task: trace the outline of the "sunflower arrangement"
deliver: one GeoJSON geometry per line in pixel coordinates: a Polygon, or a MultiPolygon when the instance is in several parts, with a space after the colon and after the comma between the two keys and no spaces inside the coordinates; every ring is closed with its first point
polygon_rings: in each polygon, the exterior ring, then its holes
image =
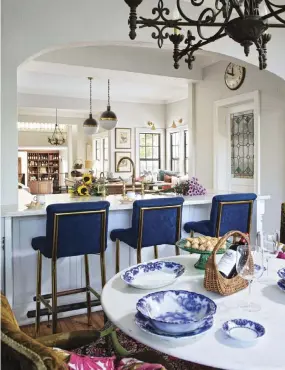
{"type": "Polygon", "coordinates": [[[97,182],[95,177],[93,177],[91,173],[86,173],[82,175],[82,180],[76,181],[72,187],[70,191],[70,193],[74,195],[75,196],[97,196],[101,195],[99,189],[98,182],[97,182]]]}

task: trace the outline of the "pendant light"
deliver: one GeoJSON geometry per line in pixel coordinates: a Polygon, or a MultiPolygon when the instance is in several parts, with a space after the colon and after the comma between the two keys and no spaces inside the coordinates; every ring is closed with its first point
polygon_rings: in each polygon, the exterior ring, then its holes
{"type": "Polygon", "coordinates": [[[116,115],[112,110],[111,112],[110,99],[110,81],[108,78],[108,101],[107,110],[104,112],[102,114],[100,118],[100,125],[103,129],[107,130],[111,130],[115,128],[118,122],[118,120],[116,115]]]}
{"type": "Polygon", "coordinates": [[[83,125],[85,134],[88,135],[92,135],[97,133],[99,128],[98,122],[92,117],[92,82],[93,78],[92,77],[88,77],[88,78],[90,82],[90,111],[89,118],[86,119],[83,125]]]}
{"type": "Polygon", "coordinates": [[[51,137],[48,137],[48,141],[51,145],[58,146],[62,145],[65,143],[65,139],[60,129],[58,124],[57,109],[56,110],[56,119],[55,128],[53,133],[51,137]]]}

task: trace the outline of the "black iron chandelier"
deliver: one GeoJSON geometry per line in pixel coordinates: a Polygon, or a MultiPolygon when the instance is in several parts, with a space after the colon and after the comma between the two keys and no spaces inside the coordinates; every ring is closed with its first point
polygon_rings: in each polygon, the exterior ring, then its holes
{"type": "Polygon", "coordinates": [[[55,128],[53,133],[51,137],[48,137],[48,141],[51,145],[58,146],[62,145],[65,143],[65,139],[62,132],[59,127],[58,123],[57,108],[56,110],[56,119],[55,128]]]}
{"type": "Polygon", "coordinates": [[[267,65],[267,43],[271,40],[271,35],[267,32],[268,28],[285,28],[285,19],[281,16],[285,11],[285,5],[278,5],[269,0],[215,0],[212,8],[205,5],[207,0],[187,0],[195,7],[201,7],[202,10],[197,19],[193,19],[186,15],[181,4],[184,0],[176,0],[177,13],[178,17],[170,17],[170,10],[164,6],[163,0],[159,0],[157,7],[152,9],[153,18],[137,17],[137,7],[141,4],[143,0],[124,0],[130,8],[130,14],[129,21],[130,31],[129,36],[133,41],[136,37],[136,30],[138,25],[141,28],[149,27],[155,29],[151,37],[156,40],[160,49],[163,45],[164,40],[169,38],[174,46],[173,56],[175,69],[179,69],[179,62],[183,57],[191,70],[195,59],[194,53],[199,49],[206,45],[222,38],[228,36],[241,45],[244,49],[245,55],[248,56],[252,45],[255,45],[259,58],[259,66],[260,70],[266,69],[267,65]],[[193,27],[196,31],[197,35],[193,35],[192,31],[188,29],[186,37],[180,33],[183,27],[193,27]],[[213,29],[213,34],[209,36],[204,34],[205,29],[213,29]],[[173,33],[169,34],[167,29],[174,29],[173,33]],[[275,21],[272,23],[268,22],[271,19],[275,21]]]}

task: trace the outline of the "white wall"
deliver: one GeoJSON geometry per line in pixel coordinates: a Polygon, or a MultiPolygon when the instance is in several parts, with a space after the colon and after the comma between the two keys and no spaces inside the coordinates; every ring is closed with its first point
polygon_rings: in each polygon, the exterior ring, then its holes
{"type": "Polygon", "coordinates": [[[280,227],[280,203],[285,200],[285,144],[285,91],[284,82],[279,78],[265,71],[261,72],[256,68],[248,66],[245,82],[239,90],[235,92],[230,90],[225,86],[224,79],[224,73],[227,63],[220,62],[204,69],[204,81],[196,84],[196,172],[197,176],[203,185],[208,189],[213,187],[213,110],[214,102],[234,95],[260,90],[261,103],[261,194],[270,194],[272,198],[267,204],[267,211],[264,217],[264,224],[265,230],[271,231],[280,227]]]}
{"type": "MultiPolygon", "coordinates": [[[[56,148],[52,145],[48,143],[48,138],[52,136],[52,132],[47,132],[27,131],[19,131],[18,134],[18,143],[19,147],[31,147],[36,146],[36,147],[40,146],[49,147],[52,149],[50,150],[55,150],[56,148]]],[[[64,134],[65,140],[66,138],[66,143],[63,145],[67,145],[67,139],[66,134],[64,134]]]]}
{"type": "Polygon", "coordinates": [[[177,121],[182,118],[183,120],[183,124],[187,124],[188,122],[189,108],[189,103],[188,99],[184,99],[176,102],[167,104],[166,107],[166,128],[170,128],[171,124],[172,125],[173,121],[177,121]]]}
{"type": "Polygon", "coordinates": [[[18,154],[18,158],[21,158],[21,171],[24,175],[25,173],[25,185],[27,185],[28,177],[28,171],[27,173],[28,168],[27,157],[27,152],[23,151],[19,151],[18,154]]]}
{"type": "MultiPolygon", "coordinates": [[[[18,94],[18,100],[21,110],[30,109],[31,106],[37,113],[42,109],[50,109],[56,106],[63,112],[66,111],[70,112],[74,109],[74,115],[82,115],[82,117],[59,117],[58,122],[64,124],[72,125],[72,146],[70,155],[68,155],[72,164],[76,159],[80,159],[84,162],[86,159],[86,143],[93,145],[91,137],[84,135],[83,126],[83,122],[88,116],[88,100],[84,99],[55,97],[51,96],[24,94],[18,94]]],[[[165,128],[165,121],[166,113],[164,104],[128,103],[130,102],[112,102],[112,109],[116,114],[118,118],[118,128],[131,128],[131,148],[124,151],[131,152],[131,157],[135,162],[135,128],[144,128],[148,129],[147,122],[153,121],[158,129],[165,128]]],[[[51,133],[19,131],[19,146],[49,146],[47,139],[51,133]]],[[[115,130],[111,130],[109,137],[109,155],[110,171],[115,173],[115,151],[119,151],[123,152],[124,150],[115,150],[115,130]]],[[[54,117],[46,116],[30,115],[20,115],[18,119],[24,122],[54,122],[54,117]]],[[[93,100],[93,110],[95,119],[99,119],[99,112],[106,110],[106,101],[97,100],[93,100]]],[[[132,173],[122,174],[126,177],[132,173]]],[[[97,136],[101,136],[101,130],[100,130],[97,136]]],[[[95,134],[93,138],[97,138],[95,134]]],[[[66,138],[70,135],[65,135],[66,138]]]]}
{"type": "MultiPolygon", "coordinates": [[[[17,204],[17,189],[10,185],[17,182],[17,79],[17,68],[28,59],[49,50],[64,46],[73,45],[101,44],[106,45],[137,45],[129,40],[127,20],[129,16],[129,9],[126,4],[112,0],[84,0],[83,4],[77,0],[58,0],[42,1],[26,0],[22,2],[15,0],[2,0],[2,24],[1,41],[2,59],[1,70],[2,108],[1,112],[2,124],[1,155],[9,159],[9,166],[2,159],[1,166],[1,191],[6,197],[2,200],[2,204],[17,204]],[[110,8],[115,16],[110,16],[110,8]],[[109,30],[103,33],[102,30],[109,30]]],[[[171,48],[161,51],[158,58],[151,57],[153,48],[144,48],[145,58],[139,63],[135,63],[133,59],[126,58],[129,70],[139,72],[143,69],[153,73],[154,65],[161,75],[174,75],[185,78],[186,65],[181,61],[181,68],[177,71],[172,68],[171,48]]],[[[285,57],[285,51],[282,47],[284,39],[284,29],[274,29],[269,31],[273,36],[268,49],[268,70],[285,77],[284,61],[285,57]]],[[[227,37],[219,41],[207,45],[206,49],[212,51],[226,53],[230,56],[246,60],[242,47],[227,37]]],[[[157,42],[151,38],[149,29],[138,30],[137,44],[145,46],[151,46],[157,42]]],[[[149,0],[143,2],[139,9],[139,14],[148,17],[153,6],[153,2],[149,0]]],[[[257,63],[256,53],[253,49],[247,61],[257,63]]],[[[185,11],[190,13],[191,4],[185,3],[185,11]]],[[[116,67],[116,55],[112,54],[111,58],[114,62],[114,70],[116,67]]],[[[167,0],[167,5],[171,8],[171,2],[167,0]]]]}

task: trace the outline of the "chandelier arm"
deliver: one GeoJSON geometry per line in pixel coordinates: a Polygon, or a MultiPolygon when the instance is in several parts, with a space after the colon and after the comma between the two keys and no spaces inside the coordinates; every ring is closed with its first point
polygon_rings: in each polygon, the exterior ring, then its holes
{"type": "Polygon", "coordinates": [[[285,28],[285,23],[283,24],[269,23],[268,22],[268,27],[271,28],[285,28]]]}
{"type": "MultiPolygon", "coordinates": [[[[163,0],[159,0],[158,3],[157,7],[152,9],[152,14],[155,15],[156,15],[157,12],[157,16],[151,20],[156,21],[157,21],[161,18],[164,22],[168,22],[169,21],[165,16],[166,15],[167,17],[170,13],[170,12],[169,8],[164,8],[164,5],[163,0]],[[165,12],[165,15],[164,14],[165,12]]],[[[144,17],[140,16],[139,18],[144,21],[147,21],[148,19],[144,17]]]]}
{"type": "Polygon", "coordinates": [[[161,29],[158,25],[147,22],[147,24],[142,25],[138,28],[152,27],[156,29],[157,30],[157,34],[156,32],[152,32],[152,35],[151,35],[153,39],[157,40],[157,41],[159,48],[162,48],[164,40],[165,40],[169,37],[169,33],[167,32],[164,34],[163,32],[168,28],[170,28],[170,26],[166,25],[164,25],[161,29]]]}
{"type": "Polygon", "coordinates": [[[222,33],[214,39],[212,38],[210,38],[204,41],[199,40],[196,44],[192,45],[188,45],[185,49],[179,51],[179,60],[180,60],[189,53],[192,52],[192,54],[199,49],[204,46],[216,40],[218,40],[228,35],[226,33],[222,33]]]}
{"type": "MultiPolygon", "coordinates": [[[[231,6],[230,8],[227,16],[222,24],[221,28],[213,35],[209,37],[205,37],[203,36],[201,27],[206,26],[207,28],[210,24],[210,23],[202,24],[197,25],[197,30],[199,37],[203,40],[207,41],[208,39],[215,40],[224,30],[228,21],[230,18],[231,17],[233,8],[231,6]]],[[[201,21],[200,17],[201,18],[205,15],[208,10],[212,11],[212,9],[210,8],[206,8],[201,14],[199,18],[199,21],[201,21]]],[[[223,10],[221,8],[211,23],[213,23],[214,23],[215,20],[217,15],[223,10]]]]}
{"type": "Polygon", "coordinates": [[[265,3],[268,8],[270,12],[270,13],[262,17],[263,20],[268,19],[272,17],[273,17],[279,21],[281,23],[285,24],[285,20],[277,15],[284,12],[285,12],[285,6],[284,6],[281,8],[278,6],[274,4],[267,0],[265,0],[265,3]],[[278,10],[274,10],[272,6],[275,6],[279,8],[278,10]]]}
{"type": "Polygon", "coordinates": [[[229,0],[229,1],[231,5],[231,13],[233,9],[235,9],[240,17],[241,18],[243,19],[244,18],[244,14],[241,9],[237,1],[235,0],[229,0]]]}
{"type": "MultiPolygon", "coordinates": [[[[181,0],[177,0],[177,8],[179,13],[184,20],[188,22],[188,25],[197,25],[198,23],[198,21],[196,20],[194,20],[186,16],[186,15],[182,9],[181,4],[181,0]]],[[[204,2],[204,0],[202,0],[199,2],[196,0],[196,2],[195,4],[195,0],[191,0],[191,4],[195,6],[201,6],[204,2]]]]}

